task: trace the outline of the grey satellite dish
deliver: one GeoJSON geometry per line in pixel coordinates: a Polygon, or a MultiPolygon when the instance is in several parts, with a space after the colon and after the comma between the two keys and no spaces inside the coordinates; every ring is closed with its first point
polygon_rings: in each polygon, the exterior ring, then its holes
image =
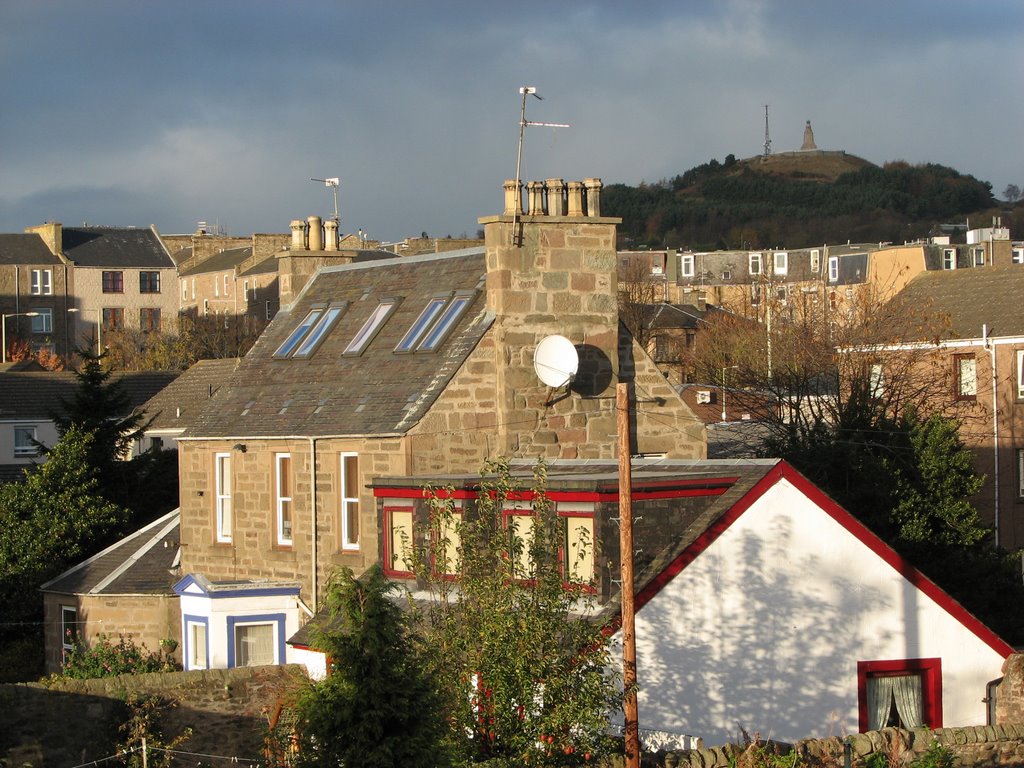
{"type": "Polygon", "coordinates": [[[537,375],[542,382],[551,388],[559,388],[568,385],[573,379],[578,370],[579,362],[578,354],[572,342],[560,335],[551,335],[542,339],[537,346],[534,355],[534,367],[537,375]]]}

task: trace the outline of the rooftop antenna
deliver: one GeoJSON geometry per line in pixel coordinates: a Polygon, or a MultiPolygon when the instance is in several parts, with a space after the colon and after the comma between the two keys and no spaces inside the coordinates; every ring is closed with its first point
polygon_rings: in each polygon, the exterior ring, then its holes
{"type": "Polygon", "coordinates": [[[512,245],[522,247],[522,235],[520,217],[522,209],[521,190],[521,163],[525,126],[560,128],[569,128],[569,124],[527,121],[525,117],[527,96],[531,95],[540,100],[544,100],[537,92],[537,88],[532,86],[524,86],[519,88],[519,92],[522,96],[521,113],[519,124],[519,133],[515,182],[515,207],[513,224],[512,245]]]}
{"type": "Polygon", "coordinates": [[[764,152],[763,157],[766,161],[771,153],[771,143],[769,131],[769,105],[765,104],[765,131],[764,152]]]}
{"type": "Polygon", "coordinates": [[[311,181],[323,182],[326,187],[332,188],[334,203],[334,214],[333,219],[336,223],[340,223],[340,220],[338,206],[338,189],[340,181],[339,177],[322,179],[316,178],[310,178],[311,181]]]}

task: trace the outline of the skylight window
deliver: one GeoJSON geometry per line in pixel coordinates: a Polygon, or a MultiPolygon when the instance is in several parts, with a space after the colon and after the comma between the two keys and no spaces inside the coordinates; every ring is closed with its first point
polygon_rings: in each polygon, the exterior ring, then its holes
{"type": "Polygon", "coordinates": [[[356,355],[361,354],[400,302],[400,298],[387,298],[381,300],[378,305],[349,344],[344,351],[343,355],[356,355]]]}
{"type": "Polygon", "coordinates": [[[347,301],[329,306],[309,333],[303,340],[294,354],[294,358],[308,358],[316,350],[327,334],[335,325],[347,307],[347,301]]]}
{"type": "Polygon", "coordinates": [[[449,334],[475,297],[475,293],[457,294],[447,305],[437,322],[426,335],[417,347],[418,351],[435,351],[449,334]]]}
{"type": "Polygon", "coordinates": [[[411,352],[424,333],[434,322],[448,300],[448,295],[432,298],[395,349],[396,352],[411,352]]]}
{"type": "Polygon", "coordinates": [[[280,346],[274,354],[274,357],[288,357],[302,338],[303,338],[322,313],[324,308],[313,308],[304,319],[280,346]]]}

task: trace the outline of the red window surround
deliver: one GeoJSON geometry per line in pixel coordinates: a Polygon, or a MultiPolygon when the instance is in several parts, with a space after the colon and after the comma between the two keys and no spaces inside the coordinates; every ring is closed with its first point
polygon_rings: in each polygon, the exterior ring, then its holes
{"type": "Polygon", "coordinates": [[[942,718],[942,678],[940,657],[919,659],[864,661],[858,662],[857,667],[859,731],[864,733],[868,728],[867,683],[868,677],[914,673],[920,674],[922,679],[922,701],[923,721],[926,726],[932,729],[943,727],[942,718]]]}

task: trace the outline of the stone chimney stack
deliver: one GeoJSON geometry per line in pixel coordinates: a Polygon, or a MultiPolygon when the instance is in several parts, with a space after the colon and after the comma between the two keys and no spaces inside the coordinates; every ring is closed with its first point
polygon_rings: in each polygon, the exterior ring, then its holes
{"type": "MultiPolygon", "coordinates": [[[[512,455],[527,451],[551,457],[576,458],[562,453],[558,444],[540,445],[544,424],[533,424],[522,412],[543,403],[548,393],[535,374],[532,357],[539,341],[556,333],[569,339],[580,352],[580,370],[574,386],[580,389],[560,407],[572,412],[582,407],[579,392],[584,398],[614,396],[615,376],[619,371],[619,327],[617,285],[616,225],[622,220],[600,216],[601,180],[594,178],[583,182],[554,179],[526,183],[529,198],[528,213],[518,212],[515,180],[504,182],[504,213],[479,219],[485,231],[487,308],[494,313],[495,349],[503,352],[495,359],[499,440],[496,454],[512,455]]],[[[614,412],[609,408],[607,417],[580,417],[578,428],[599,435],[615,435],[614,412]]]]}
{"type": "Polygon", "coordinates": [[[41,225],[29,227],[24,230],[25,233],[34,233],[40,236],[53,255],[63,258],[62,247],[62,224],[58,222],[47,222],[41,225]]]}
{"type": "Polygon", "coordinates": [[[354,250],[339,250],[338,222],[332,218],[325,221],[315,214],[305,220],[297,219],[291,221],[291,243],[289,247],[276,253],[278,269],[280,302],[282,310],[292,303],[315,272],[321,267],[352,263],[354,250]]]}
{"type": "Polygon", "coordinates": [[[303,220],[295,219],[290,222],[291,234],[291,251],[298,251],[306,250],[306,241],[305,236],[306,224],[303,220]]]}

